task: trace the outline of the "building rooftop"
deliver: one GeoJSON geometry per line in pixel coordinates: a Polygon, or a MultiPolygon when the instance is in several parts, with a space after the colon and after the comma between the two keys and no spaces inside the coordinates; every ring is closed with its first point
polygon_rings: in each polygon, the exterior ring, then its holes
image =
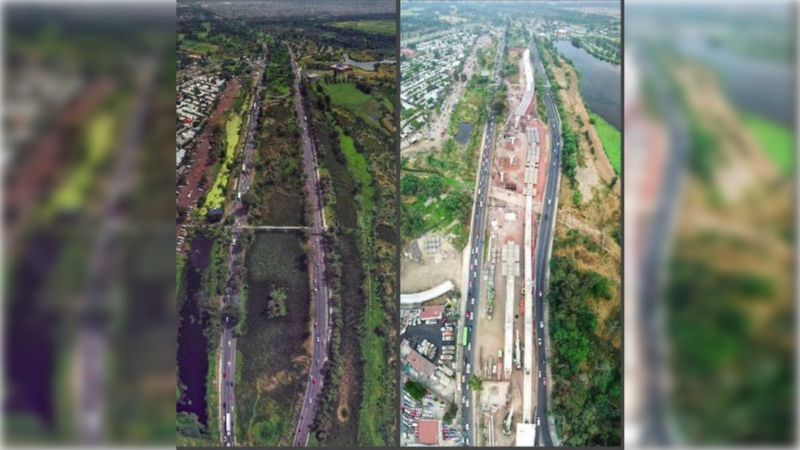
{"type": "Polygon", "coordinates": [[[429,376],[433,374],[435,370],[436,366],[435,364],[423,356],[417,351],[412,349],[407,359],[408,364],[418,372],[421,374],[429,376]]]}
{"type": "Polygon", "coordinates": [[[440,422],[437,420],[418,420],[418,443],[428,445],[440,445],[440,422]]]}
{"type": "Polygon", "coordinates": [[[429,306],[420,308],[419,318],[422,320],[437,319],[441,318],[443,313],[444,305],[437,305],[435,306],[429,306]]]}

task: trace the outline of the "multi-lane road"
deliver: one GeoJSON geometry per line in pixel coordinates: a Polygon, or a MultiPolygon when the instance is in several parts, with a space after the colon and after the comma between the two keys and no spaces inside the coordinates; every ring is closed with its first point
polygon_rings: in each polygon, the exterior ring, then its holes
{"type": "MultiPolygon", "coordinates": [[[[462,329],[466,328],[468,332],[468,346],[462,350],[461,365],[460,369],[463,374],[460,390],[463,396],[461,407],[462,412],[461,423],[464,439],[464,446],[474,445],[474,417],[475,399],[469,386],[468,381],[478,368],[474,359],[476,345],[472,346],[477,333],[475,315],[479,309],[480,297],[480,278],[483,268],[483,249],[488,201],[488,187],[490,183],[490,174],[496,124],[494,113],[490,110],[482,145],[478,176],[478,185],[476,186],[471,227],[467,298],[465,300],[465,314],[462,318],[462,329]]],[[[495,83],[489,105],[493,103],[497,87],[500,81],[500,74],[503,49],[506,41],[501,37],[494,77],[495,83]]],[[[506,36],[504,31],[500,36],[506,36]]]]}
{"type": "MultiPolygon", "coordinates": [[[[229,278],[233,275],[236,261],[236,247],[240,232],[240,227],[246,224],[246,209],[241,201],[241,197],[250,188],[252,154],[255,147],[255,141],[254,137],[258,126],[265,65],[267,54],[265,48],[264,55],[259,63],[258,81],[255,88],[249,114],[244,145],[243,165],[237,181],[237,196],[234,200],[232,213],[235,220],[229,252],[228,268],[229,278]]],[[[218,376],[220,377],[220,417],[219,424],[222,443],[226,446],[235,446],[234,424],[235,418],[235,404],[234,385],[236,369],[236,338],[233,323],[226,317],[222,324],[222,357],[218,376]]],[[[230,283],[223,298],[223,305],[238,301],[230,283]]]]}
{"type": "MultiPolygon", "coordinates": [[[[549,251],[556,215],[561,147],[560,122],[541,60],[533,46],[534,64],[540,77],[544,77],[544,97],[551,137],[552,152],[544,194],[540,221],[538,225],[534,262],[535,327],[537,336],[536,366],[543,376],[537,378],[536,424],[538,441],[547,446],[553,446],[547,418],[546,362],[544,316],[545,281],[550,257],[549,251]]],[[[474,397],[467,383],[476,369],[473,343],[477,334],[475,318],[479,306],[481,289],[481,276],[483,269],[483,252],[488,202],[488,194],[496,125],[495,116],[490,112],[482,147],[471,227],[467,298],[465,299],[466,309],[463,325],[468,331],[468,347],[462,351],[461,369],[464,374],[461,388],[462,428],[466,446],[474,444],[474,397]]],[[[499,66],[495,73],[495,80],[499,81],[499,66]]],[[[503,41],[497,50],[502,53],[503,41]]],[[[532,216],[526,220],[536,220],[532,216]]]]}
{"type": "MultiPolygon", "coordinates": [[[[542,79],[543,96],[548,117],[549,129],[551,136],[551,156],[543,199],[541,213],[536,241],[534,260],[534,274],[536,314],[537,346],[537,369],[542,373],[542,377],[537,378],[538,387],[537,392],[537,435],[545,446],[553,446],[547,418],[546,359],[544,319],[544,299],[546,292],[546,276],[548,269],[550,254],[550,244],[555,222],[558,192],[559,170],[561,151],[560,119],[551,94],[549,81],[547,79],[542,62],[534,45],[531,45],[531,53],[534,59],[535,70],[542,79]]],[[[530,217],[525,220],[535,220],[530,217]]]]}
{"type": "Polygon", "coordinates": [[[306,179],[305,188],[313,209],[313,221],[308,251],[313,288],[312,301],[314,321],[312,335],[312,356],[309,375],[293,443],[297,446],[304,446],[308,443],[310,428],[313,423],[323,380],[323,368],[327,360],[329,339],[329,312],[328,305],[329,293],[326,281],[326,257],[323,237],[324,225],[321,194],[318,179],[318,169],[314,144],[310,133],[307,116],[300,88],[301,74],[291,47],[287,43],[294,75],[295,111],[298,124],[302,130],[302,147],[306,179]]]}

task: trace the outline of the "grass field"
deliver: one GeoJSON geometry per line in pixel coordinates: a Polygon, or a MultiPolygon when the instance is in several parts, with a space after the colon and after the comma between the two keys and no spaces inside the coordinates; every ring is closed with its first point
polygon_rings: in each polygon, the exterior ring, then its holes
{"type": "Polygon", "coordinates": [[[350,83],[340,84],[332,84],[322,83],[326,92],[330,97],[333,104],[347,109],[354,114],[369,122],[378,123],[383,115],[388,111],[391,111],[392,103],[375,97],[364,93],[358,89],[355,85],[350,83]]]}
{"type": "Polygon", "coordinates": [[[211,44],[188,40],[184,40],[181,45],[182,48],[188,52],[206,55],[217,51],[218,47],[217,45],[211,44]]]}
{"type": "Polygon", "coordinates": [[[621,132],[615,128],[594,112],[590,112],[590,116],[594,121],[594,126],[599,136],[605,151],[616,174],[619,175],[621,172],[621,132]]]}
{"type": "Polygon", "coordinates": [[[339,22],[332,24],[336,27],[354,29],[360,31],[372,33],[391,34],[395,34],[396,30],[396,23],[392,21],[362,20],[357,21],[351,21],[339,22]]]}
{"type": "Polygon", "coordinates": [[[332,102],[339,105],[347,107],[357,107],[370,100],[370,96],[362,92],[356,88],[355,84],[330,84],[324,83],[323,85],[325,90],[331,98],[332,102]]]}
{"type": "Polygon", "coordinates": [[[773,162],[784,174],[791,174],[794,168],[794,142],[791,130],[784,127],[757,115],[751,114],[743,114],[742,117],[744,124],[773,162]]]}

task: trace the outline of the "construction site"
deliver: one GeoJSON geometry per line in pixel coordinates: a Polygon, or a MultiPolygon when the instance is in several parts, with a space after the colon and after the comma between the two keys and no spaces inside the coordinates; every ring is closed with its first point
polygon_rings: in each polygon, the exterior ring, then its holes
{"type": "Polygon", "coordinates": [[[544,197],[544,187],[550,162],[547,127],[536,116],[533,74],[530,51],[526,49],[520,59],[520,84],[508,84],[508,114],[503,126],[498,128],[493,155],[491,183],[489,187],[488,242],[483,276],[486,288],[481,294],[481,309],[476,316],[481,335],[476,341],[476,374],[484,380],[475,417],[476,446],[532,446],[535,441],[536,399],[536,378],[547,374],[535,373],[535,359],[545,355],[536,355],[536,339],[543,339],[540,327],[535,324],[533,303],[535,298],[532,267],[535,244],[535,234],[544,197]]]}

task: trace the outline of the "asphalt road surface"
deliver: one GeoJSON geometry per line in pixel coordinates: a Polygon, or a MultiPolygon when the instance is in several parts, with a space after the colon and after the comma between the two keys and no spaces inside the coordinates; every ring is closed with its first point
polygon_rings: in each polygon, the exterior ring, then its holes
{"type": "MultiPolygon", "coordinates": [[[[476,369],[474,353],[477,345],[473,346],[477,332],[474,317],[479,308],[480,296],[480,285],[483,262],[483,249],[488,201],[488,186],[490,182],[490,175],[496,123],[494,113],[490,110],[483,143],[478,176],[478,185],[475,196],[470,239],[471,245],[469,273],[469,282],[466,303],[466,311],[462,326],[468,328],[468,347],[464,349],[461,363],[462,381],[461,425],[464,438],[464,446],[474,445],[474,400],[468,381],[476,369]]],[[[501,57],[497,57],[495,73],[495,85],[493,89],[490,106],[494,100],[496,88],[500,81],[501,57]]],[[[505,43],[502,39],[498,47],[498,55],[502,55],[505,43]]],[[[457,335],[457,342],[463,345],[463,337],[457,335]]],[[[502,31],[501,36],[506,34],[502,31]]]]}
{"type": "Polygon", "coordinates": [[[311,366],[294,440],[294,446],[304,446],[308,443],[310,428],[313,423],[323,380],[323,367],[327,360],[329,339],[328,314],[328,302],[329,296],[325,276],[325,248],[322,237],[323,230],[322,203],[318,180],[318,171],[315,148],[310,133],[307,116],[300,89],[301,74],[291,47],[286,44],[290,54],[294,76],[293,88],[295,95],[295,111],[298,123],[302,130],[302,143],[307,194],[313,208],[313,221],[311,237],[308,247],[308,257],[314,263],[310,265],[314,288],[312,293],[314,312],[314,323],[312,335],[313,343],[311,366]]]}
{"type": "Polygon", "coordinates": [[[536,420],[538,441],[549,447],[553,446],[547,418],[546,359],[544,329],[544,298],[546,293],[545,278],[549,263],[549,248],[554,226],[558,192],[558,173],[560,164],[561,150],[560,122],[545,73],[535,45],[531,45],[531,51],[534,58],[535,72],[543,79],[544,99],[548,117],[549,129],[551,136],[551,165],[548,169],[548,175],[545,188],[534,257],[535,262],[534,267],[535,301],[537,340],[537,368],[543,376],[537,378],[538,387],[537,394],[536,420]]]}
{"type": "MultiPolygon", "coordinates": [[[[228,268],[229,278],[232,276],[236,259],[236,247],[240,232],[240,227],[246,224],[246,209],[240,200],[242,195],[250,188],[252,154],[255,147],[254,137],[258,126],[261,101],[266,54],[267,50],[259,63],[259,81],[256,85],[248,122],[244,148],[243,165],[239,174],[237,185],[237,196],[233,204],[233,214],[235,221],[229,252],[228,268]]],[[[226,317],[222,325],[222,343],[223,347],[220,370],[220,417],[219,424],[222,443],[226,446],[235,446],[235,400],[234,385],[236,369],[236,338],[233,325],[226,317]]],[[[224,305],[237,300],[230,283],[223,298],[224,305]]]]}

